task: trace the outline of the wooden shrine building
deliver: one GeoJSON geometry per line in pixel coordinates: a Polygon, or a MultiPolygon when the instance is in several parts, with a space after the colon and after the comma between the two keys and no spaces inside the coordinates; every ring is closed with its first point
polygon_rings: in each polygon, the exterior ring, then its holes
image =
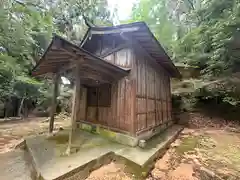
{"type": "MultiPolygon", "coordinates": [[[[104,131],[109,131],[114,134],[113,136],[124,135],[139,140],[148,138],[155,134],[160,130],[172,124],[172,117],[170,83],[170,77],[180,77],[180,73],[174,65],[169,57],[143,21],[135,23],[110,27],[90,27],[85,35],[83,40],[80,45],[75,45],[59,36],[55,35],[50,45],[31,73],[35,76],[49,74],[53,74],[55,85],[55,95],[57,90],[57,80],[62,73],[69,72],[74,80],[75,84],[73,99],[72,114],[72,124],[74,128],[78,125],[83,128],[101,133],[99,127],[104,131]]],[[[55,106],[56,96],[53,99],[53,107],[55,106]]],[[[136,143],[128,143],[131,145],[136,145],[136,143]]],[[[54,110],[51,116],[54,117],[54,110]]]]}

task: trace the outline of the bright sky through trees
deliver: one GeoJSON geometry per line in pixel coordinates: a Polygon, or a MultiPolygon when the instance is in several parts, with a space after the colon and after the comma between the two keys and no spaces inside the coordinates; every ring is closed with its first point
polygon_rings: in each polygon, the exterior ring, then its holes
{"type": "Polygon", "coordinates": [[[109,8],[110,6],[111,11],[114,11],[115,7],[116,8],[118,12],[117,13],[119,20],[126,20],[130,15],[132,10],[133,4],[137,1],[135,0],[108,0],[109,8]]]}

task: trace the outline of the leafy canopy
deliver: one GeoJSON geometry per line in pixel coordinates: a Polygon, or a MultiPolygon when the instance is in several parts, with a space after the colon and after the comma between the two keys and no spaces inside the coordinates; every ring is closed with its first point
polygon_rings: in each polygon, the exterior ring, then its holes
{"type": "Polygon", "coordinates": [[[0,99],[5,99],[13,96],[17,96],[20,98],[38,98],[41,103],[45,98],[49,99],[48,95],[50,90],[48,83],[52,83],[43,79],[36,79],[30,76],[29,73],[36,63],[36,62],[47,47],[51,39],[53,31],[64,36],[76,43],[80,42],[83,35],[85,34],[86,28],[83,17],[85,17],[91,24],[99,24],[103,23],[108,24],[112,22],[108,15],[110,15],[106,7],[107,5],[107,1],[87,0],[57,0],[53,1],[43,0],[26,0],[22,1],[18,0],[4,0],[0,2],[0,82],[0,99]]]}

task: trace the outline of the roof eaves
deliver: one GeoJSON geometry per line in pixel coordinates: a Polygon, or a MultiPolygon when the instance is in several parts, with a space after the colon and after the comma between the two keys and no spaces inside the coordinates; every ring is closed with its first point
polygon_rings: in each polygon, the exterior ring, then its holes
{"type": "MultiPolygon", "coordinates": [[[[141,29],[145,29],[148,33],[149,35],[155,42],[159,48],[163,53],[163,54],[169,62],[170,63],[170,67],[172,72],[169,72],[173,75],[172,76],[179,78],[181,77],[181,74],[173,63],[171,59],[166,52],[159,42],[153,34],[145,22],[133,22],[135,23],[125,24],[109,27],[90,27],[88,32],[87,33],[93,34],[97,34],[99,35],[104,34],[117,33],[132,32],[137,31],[141,29]]],[[[81,46],[82,46],[85,44],[83,43],[81,46]]],[[[84,37],[87,38],[87,36],[84,37]]]]}
{"type": "Polygon", "coordinates": [[[58,35],[54,34],[54,35],[51,42],[41,58],[40,59],[32,70],[31,72],[35,71],[37,67],[41,64],[45,57],[47,53],[51,48],[56,40],[59,40],[63,42],[64,43],[66,43],[71,46],[80,50],[87,55],[88,55],[94,58],[94,59],[102,61],[102,63],[107,64],[105,65],[110,66],[116,69],[118,69],[118,71],[120,71],[125,74],[129,73],[130,69],[125,69],[117,66],[100,58],[101,57],[96,56],[93,54],[78,46],[72,43],[58,35]]]}
{"type": "Polygon", "coordinates": [[[162,46],[153,34],[149,28],[146,24],[147,23],[143,23],[149,34],[154,40],[157,44],[160,49],[161,49],[164,54],[165,58],[166,56],[169,62],[170,62],[172,67],[173,67],[174,71],[174,76],[180,78],[181,76],[181,75],[177,68],[173,63],[171,59],[166,52],[162,46]]]}

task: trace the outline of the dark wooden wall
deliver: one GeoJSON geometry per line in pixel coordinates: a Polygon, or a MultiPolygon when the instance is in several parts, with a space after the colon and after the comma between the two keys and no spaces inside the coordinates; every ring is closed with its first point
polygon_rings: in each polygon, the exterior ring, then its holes
{"type": "MultiPolygon", "coordinates": [[[[111,86],[111,90],[109,96],[111,100],[110,106],[92,106],[87,103],[87,88],[83,93],[83,105],[79,115],[80,119],[89,122],[97,123],[117,131],[130,133],[132,135],[139,135],[165,123],[171,120],[171,106],[170,83],[170,78],[166,71],[149,56],[140,46],[130,45],[125,47],[103,58],[107,61],[123,68],[131,68],[131,71],[129,75],[115,82],[111,86]]],[[[107,53],[106,52],[116,47],[117,42],[111,43],[107,40],[107,44],[104,49],[104,42],[99,43],[102,47],[96,52],[100,56],[107,53]]]]}
{"type": "MultiPolygon", "coordinates": [[[[80,120],[82,120],[99,124],[112,128],[114,130],[127,132],[134,135],[134,128],[133,128],[135,112],[135,108],[134,104],[135,100],[135,86],[134,81],[135,83],[135,78],[133,72],[132,74],[133,70],[128,76],[123,78],[118,81],[114,82],[111,86],[111,90],[109,95],[111,99],[111,103],[110,106],[92,106],[87,103],[86,97],[83,97],[81,101],[81,105],[85,103],[86,105],[82,107],[78,116],[80,120]]],[[[134,68],[135,61],[133,51],[131,48],[124,48],[104,58],[105,60],[124,68],[134,68]]],[[[87,96],[87,92],[82,96],[87,96]]],[[[88,92],[87,88],[86,89],[88,92]]]]}
{"type": "Polygon", "coordinates": [[[137,74],[136,93],[136,131],[137,135],[138,135],[154,128],[162,124],[171,120],[171,106],[170,83],[170,78],[164,69],[160,65],[155,63],[142,49],[140,53],[139,49],[136,53],[137,74]]]}

